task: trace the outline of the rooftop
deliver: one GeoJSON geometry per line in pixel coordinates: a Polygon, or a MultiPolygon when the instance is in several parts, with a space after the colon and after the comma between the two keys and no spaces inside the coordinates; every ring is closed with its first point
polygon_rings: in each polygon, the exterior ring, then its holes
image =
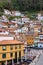
{"type": "Polygon", "coordinates": [[[0,41],[0,45],[8,45],[11,44],[9,45],[16,44],[22,44],[24,43],[17,40],[2,40],[4,41],[0,41]]]}

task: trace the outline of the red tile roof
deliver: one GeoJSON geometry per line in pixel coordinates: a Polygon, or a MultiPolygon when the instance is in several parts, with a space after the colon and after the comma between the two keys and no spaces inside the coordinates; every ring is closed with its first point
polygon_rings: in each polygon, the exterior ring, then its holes
{"type": "Polygon", "coordinates": [[[11,44],[9,45],[16,44],[23,44],[23,42],[16,40],[2,40],[4,41],[0,41],[0,45],[8,45],[11,44]]]}

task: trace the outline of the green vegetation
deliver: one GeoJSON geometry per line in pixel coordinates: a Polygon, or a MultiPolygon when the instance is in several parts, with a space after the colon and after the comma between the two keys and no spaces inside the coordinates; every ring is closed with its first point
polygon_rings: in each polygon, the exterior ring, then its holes
{"type": "Polygon", "coordinates": [[[43,0],[12,0],[13,5],[15,10],[26,11],[34,11],[32,10],[36,11],[39,10],[43,10],[43,0]]]}
{"type": "Polygon", "coordinates": [[[8,0],[4,1],[4,0],[0,2],[0,11],[3,11],[3,9],[13,10],[26,11],[30,11],[30,12],[34,10],[35,11],[43,10],[43,0],[12,0],[6,1],[8,0]],[[10,2],[9,3],[9,1],[10,1],[10,2]]]}
{"type": "Polygon", "coordinates": [[[0,12],[0,16],[4,15],[3,14],[3,12],[0,12]]]}
{"type": "Polygon", "coordinates": [[[13,20],[15,18],[21,18],[21,16],[12,16],[8,17],[9,20],[13,20]]]}
{"type": "Polygon", "coordinates": [[[5,8],[6,9],[11,10],[13,9],[12,3],[11,2],[3,1],[1,2],[0,3],[0,11],[3,12],[5,8]]]}

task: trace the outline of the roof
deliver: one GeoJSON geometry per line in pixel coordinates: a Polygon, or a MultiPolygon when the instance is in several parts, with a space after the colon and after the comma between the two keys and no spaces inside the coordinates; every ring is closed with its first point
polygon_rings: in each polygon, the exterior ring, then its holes
{"type": "Polygon", "coordinates": [[[43,35],[43,32],[40,32],[39,35],[43,35]]]}
{"type": "Polygon", "coordinates": [[[24,43],[17,40],[2,40],[4,41],[0,41],[0,45],[7,45],[18,44],[22,44],[24,43]]]}

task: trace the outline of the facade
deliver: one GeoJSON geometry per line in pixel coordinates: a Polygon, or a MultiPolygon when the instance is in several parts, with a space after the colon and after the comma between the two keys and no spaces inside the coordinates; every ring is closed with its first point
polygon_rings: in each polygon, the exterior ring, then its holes
{"type": "Polygon", "coordinates": [[[27,39],[27,45],[31,45],[34,44],[34,38],[33,34],[28,34],[30,35],[26,35],[27,39]]]}
{"type": "Polygon", "coordinates": [[[40,32],[39,34],[39,38],[40,40],[38,44],[38,47],[43,48],[43,32],[40,32]]]}
{"type": "Polygon", "coordinates": [[[22,42],[15,40],[3,40],[5,41],[0,41],[0,65],[7,65],[7,64],[11,65],[12,62],[12,65],[13,65],[13,63],[20,61],[21,61],[21,60],[24,55],[24,44],[22,42]]]}
{"type": "Polygon", "coordinates": [[[39,42],[39,37],[34,37],[34,45],[37,46],[39,42]]]}

